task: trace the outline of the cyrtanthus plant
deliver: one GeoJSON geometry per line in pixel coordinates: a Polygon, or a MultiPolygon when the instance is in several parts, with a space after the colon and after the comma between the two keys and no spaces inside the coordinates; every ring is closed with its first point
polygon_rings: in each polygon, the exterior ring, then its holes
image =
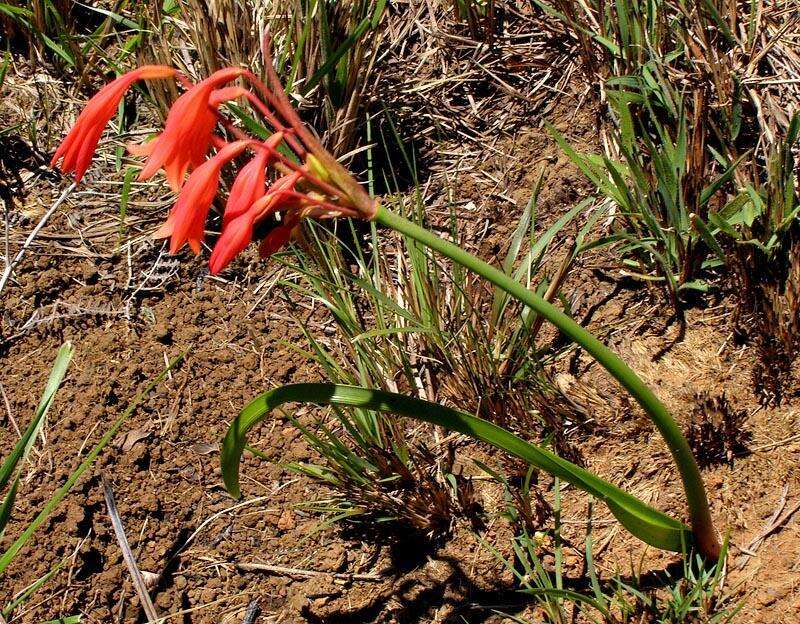
{"type": "Polygon", "coordinates": [[[344,216],[370,220],[394,230],[480,275],[551,323],[596,359],[640,404],[664,437],[681,476],[691,517],[691,527],[655,509],[590,472],[491,423],[457,410],[408,396],[360,387],[321,383],[287,385],[265,393],[248,405],[230,425],[222,450],[223,477],[230,493],[239,495],[239,463],[248,431],[278,406],[290,402],[357,407],[424,420],[460,432],[504,450],[584,490],[605,502],[619,521],[636,537],[663,550],[682,551],[692,546],[713,562],[721,551],[698,466],[678,425],[658,398],[620,358],[575,321],[509,275],[390,210],[368,195],[351,175],[322,146],[296,114],[270,62],[266,62],[266,83],[245,68],[225,68],[194,85],[170,67],[149,66],[127,73],[102,89],[88,104],[53,159],[54,164],[63,158],[61,169],[80,178],[89,166],[102,132],[130,85],[139,80],[172,78],[181,81],[187,90],[174,102],[161,133],[152,142],[131,151],[148,157],[140,176],[147,179],[163,168],[170,186],[179,194],[175,206],[156,236],[170,238],[170,252],[177,253],[186,242],[199,254],[204,240],[205,223],[218,188],[222,167],[249,149],[253,159],[239,171],[230,191],[222,218],[222,231],[211,253],[210,268],[216,274],[252,241],[255,224],[280,214],[280,221],[260,243],[261,256],[267,256],[288,242],[301,219],[344,216]],[[244,98],[275,132],[266,140],[249,138],[219,114],[219,103],[244,98]],[[236,140],[229,142],[214,132],[218,125],[224,126],[236,140]],[[229,85],[241,78],[249,88],[229,85]],[[268,172],[275,174],[268,184],[268,172]]]}

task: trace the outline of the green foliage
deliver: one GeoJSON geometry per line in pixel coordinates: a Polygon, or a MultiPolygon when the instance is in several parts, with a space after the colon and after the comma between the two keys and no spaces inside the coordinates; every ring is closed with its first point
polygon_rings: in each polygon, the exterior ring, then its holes
{"type": "Polygon", "coordinates": [[[71,343],[67,342],[59,349],[41,399],[30,423],[0,467],[0,491],[6,488],[13,475],[13,480],[0,508],[0,536],[2,536],[12,512],[19,483],[22,465],[26,460],[40,430],[44,423],[46,415],[56,395],[58,389],[65,375],[73,354],[73,349],[71,343]]]}
{"type": "MultiPolygon", "coordinates": [[[[555,410],[560,397],[545,374],[539,359],[553,356],[535,345],[542,319],[528,309],[522,309],[500,289],[489,291],[456,264],[438,260],[421,245],[409,237],[388,238],[372,223],[366,232],[350,221],[327,229],[319,224],[308,224],[304,243],[281,257],[291,277],[281,284],[313,305],[322,305],[330,315],[335,332],[323,336],[301,324],[310,349],[301,353],[319,364],[330,381],[394,391],[402,390],[447,403],[456,402],[494,422],[507,424],[529,436],[538,435],[546,425],[538,414],[540,409],[555,410]]],[[[449,524],[451,515],[465,510],[468,486],[456,475],[449,474],[450,454],[420,442],[420,433],[409,432],[390,415],[354,410],[335,410],[333,422],[301,427],[306,440],[324,457],[323,465],[288,466],[332,485],[340,496],[324,503],[325,511],[341,516],[370,510],[381,517],[398,509],[397,500],[407,499],[401,515],[420,527],[426,504],[440,529],[449,524]],[[428,499],[408,501],[409,496],[428,499]]],[[[587,236],[603,209],[595,209],[587,223],[579,230],[573,222],[591,208],[587,201],[576,206],[542,232],[537,231],[536,201],[541,183],[540,179],[513,235],[503,266],[504,273],[555,300],[575,258],[588,246],[587,236]],[[544,267],[555,240],[569,228],[578,229],[577,237],[556,272],[544,267]]],[[[415,179],[412,158],[400,140],[383,138],[391,177],[401,174],[391,161],[387,144],[395,140],[411,177],[415,179]]],[[[448,233],[454,241],[463,238],[453,209],[448,233]]],[[[424,212],[419,191],[406,209],[418,216],[424,212]]],[[[400,194],[384,198],[390,204],[400,203],[400,194]]]]}
{"type": "Polygon", "coordinates": [[[800,112],[794,112],[786,137],[772,148],[767,164],[767,178],[763,185],[748,184],[745,190],[721,210],[709,213],[709,225],[713,227],[712,235],[734,240],[737,245],[754,246],[768,261],[780,248],[787,234],[800,215],[800,188],[793,154],[800,132],[800,112]]]}
{"type": "MultiPolygon", "coordinates": [[[[613,201],[619,216],[615,233],[628,275],[664,285],[678,314],[687,291],[708,291],[710,270],[730,265],[724,236],[766,247],[779,245],[797,214],[792,212],[790,194],[776,195],[767,190],[771,205],[779,201],[785,206],[765,207],[762,187],[772,187],[782,176],[773,172],[781,147],[751,136],[765,123],[764,138],[773,136],[755,90],[744,88],[746,59],[771,53],[758,34],[762,26],[758,4],[733,4],[710,0],[692,6],[680,0],[598,2],[578,3],[571,0],[534,0],[541,10],[555,17],[581,42],[580,51],[585,70],[602,78],[603,91],[612,123],[605,155],[579,155],[557,134],[559,143],[604,196],[613,201]],[[757,215],[764,215],[765,225],[749,231],[757,215]]],[[[776,126],[784,125],[785,113],[775,111],[776,126]]],[[[787,126],[787,138],[794,132],[787,126]]]]}
{"type": "Polygon", "coordinates": [[[606,503],[619,522],[640,539],[659,548],[680,552],[692,539],[689,529],[680,522],[648,506],[636,498],[578,466],[493,424],[460,411],[428,401],[394,393],[353,386],[321,383],[305,383],[282,386],[262,394],[245,407],[231,424],[224,440],[221,457],[223,478],[227,489],[234,496],[240,496],[239,465],[249,431],[285,403],[296,402],[361,408],[390,413],[431,423],[469,436],[476,440],[487,443],[588,492],[606,503]]]}
{"type": "Polygon", "coordinates": [[[682,98],[674,93],[672,100],[678,102],[677,116],[670,120],[669,114],[658,106],[646,90],[635,91],[621,87],[607,92],[611,108],[620,122],[612,136],[622,160],[613,160],[606,156],[578,154],[551,125],[550,130],[559,145],[599,190],[618,210],[619,220],[624,226],[609,239],[620,241],[620,249],[628,259],[624,262],[630,275],[647,280],[655,279],[663,282],[676,306],[682,290],[707,290],[706,284],[696,278],[701,269],[708,269],[718,266],[726,260],[718,241],[705,225],[709,202],[732,177],[743,157],[729,164],[695,192],[689,192],[694,174],[689,156],[690,134],[682,98]],[[646,114],[635,119],[630,111],[631,106],[640,107],[646,114]]]}
{"type": "Polygon", "coordinates": [[[114,11],[88,4],[81,5],[87,16],[82,23],[68,11],[64,11],[58,3],[48,0],[37,2],[27,0],[20,6],[0,2],[0,15],[4,15],[17,26],[28,40],[29,45],[47,53],[46,57],[57,65],[64,66],[85,74],[97,63],[102,60],[110,70],[119,70],[124,62],[142,43],[143,23],[127,14],[129,10],[136,7],[136,3],[126,0],[116,4],[114,11]]]}
{"type": "Polygon", "coordinates": [[[296,93],[302,98],[310,100],[321,113],[315,121],[315,126],[328,132],[327,143],[335,155],[343,154],[353,148],[359,128],[356,123],[363,90],[370,80],[375,53],[381,40],[379,27],[387,5],[386,0],[360,0],[344,3],[333,0],[292,0],[276,16],[270,25],[277,70],[289,93],[296,93]]]}
{"type": "MultiPolygon", "coordinates": [[[[649,579],[646,586],[637,572],[627,579],[618,574],[606,582],[599,578],[595,565],[590,504],[589,521],[585,542],[585,572],[582,578],[565,578],[563,547],[558,519],[551,534],[539,533],[532,535],[524,531],[511,542],[513,558],[506,558],[490,544],[483,543],[514,576],[520,592],[528,595],[541,612],[547,624],[568,624],[580,616],[589,622],[613,624],[633,624],[644,621],[662,624],[726,624],[732,621],[745,603],[733,603],[728,592],[723,590],[727,543],[723,547],[719,560],[710,563],[693,554],[684,552],[681,573],[675,576],[668,570],[659,573],[656,580],[649,579]]],[[[560,484],[555,481],[556,511],[559,506],[560,484]]],[[[517,624],[533,624],[525,618],[510,616],[517,624]]]]}

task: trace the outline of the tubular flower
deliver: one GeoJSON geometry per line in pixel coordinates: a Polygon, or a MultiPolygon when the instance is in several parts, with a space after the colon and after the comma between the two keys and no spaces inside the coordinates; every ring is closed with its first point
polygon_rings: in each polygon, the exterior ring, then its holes
{"type": "Polygon", "coordinates": [[[240,154],[251,142],[247,140],[241,140],[227,145],[214,156],[194,170],[181,190],[177,201],[164,225],[153,235],[157,238],[170,237],[170,253],[175,254],[187,242],[194,251],[199,254],[204,236],[205,224],[210,207],[218,190],[220,174],[223,166],[240,154]]]}
{"type": "MultiPolygon", "coordinates": [[[[379,207],[344,167],[323,148],[313,133],[306,128],[293,108],[270,63],[266,62],[267,84],[247,69],[230,67],[221,70],[195,85],[190,85],[171,107],[162,133],[145,145],[128,146],[132,154],[148,157],[138,178],[147,180],[163,167],[170,185],[179,195],[164,225],[154,235],[158,238],[170,238],[169,251],[174,254],[187,243],[196,253],[200,252],[209,210],[218,190],[222,167],[250,146],[255,155],[234,180],[223,215],[222,230],[211,258],[211,272],[218,273],[253,240],[255,225],[280,212],[281,220],[260,245],[261,255],[268,256],[286,244],[302,218],[356,217],[368,220],[375,218],[379,207]],[[239,128],[227,122],[218,110],[221,104],[242,97],[271,129],[272,134],[266,141],[251,139],[239,128]],[[213,131],[219,121],[238,140],[229,144],[213,131]],[[240,77],[246,79],[248,88],[227,84],[240,77]],[[267,173],[277,173],[275,181],[266,188],[267,173]],[[213,146],[218,152],[207,160],[207,154],[213,146]]],[[[152,66],[139,69],[112,83],[93,98],[54,158],[54,164],[63,156],[62,169],[83,175],[105,123],[109,120],[126,89],[135,79],[179,76],[174,69],[152,66]]]]}
{"type": "Polygon", "coordinates": [[[248,211],[254,202],[266,194],[266,170],[275,160],[274,152],[283,139],[283,134],[279,132],[272,135],[265,143],[265,149],[260,149],[255,157],[242,168],[232,185],[223,215],[223,230],[227,223],[235,219],[248,211]]]}
{"type": "Polygon", "coordinates": [[[267,258],[276,252],[288,243],[299,223],[301,217],[297,214],[293,214],[289,216],[285,222],[271,230],[264,239],[259,246],[259,254],[261,258],[267,258]]]}
{"type": "Polygon", "coordinates": [[[249,245],[253,238],[254,222],[254,213],[246,212],[224,223],[222,232],[213,249],[209,263],[209,270],[212,275],[216,275],[222,270],[240,253],[249,245]]]}
{"type": "MultiPolygon", "coordinates": [[[[251,242],[255,225],[269,216],[280,210],[290,211],[299,208],[301,203],[297,198],[284,196],[289,192],[294,193],[295,186],[300,178],[299,172],[282,177],[274,182],[268,192],[262,192],[260,197],[246,206],[243,212],[228,212],[234,194],[234,188],[232,188],[228,204],[223,217],[223,230],[212,252],[209,269],[212,274],[217,274],[222,270],[251,242]]],[[[269,245],[275,248],[266,255],[270,255],[288,242],[288,235],[283,240],[283,231],[273,234],[285,226],[281,225],[272,230],[266,237],[273,242],[269,245]]],[[[239,176],[256,161],[258,157],[245,166],[239,176]]],[[[288,233],[295,227],[294,223],[288,233]]],[[[244,201],[238,205],[244,205],[244,201]]]]}
{"type": "Polygon", "coordinates": [[[196,168],[203,163],[213,140],[213,131],[217,121],[216,109],[222,102],[239,97],[245,90],[238,88],[222,89],[216,92],[216,89],[242,75],[244,71],[237,68],[226,68],[216,72],[206,79],[190,88],[177,99],[170,110],[165,125],[164,131],[153,140],[145,145],[136,147],[129,146],[129,151],[135,155],[149,156],[139,176],[140,181],[148,179],[163,167],[170,187],[177,193],[183,185],[184,179],[189,167],[196,168]]]}
{"type": "Polygon", "coordinates": [[[56,151],[50,163],[51,168],[63,157],[60,168],[63,173],[74,172],[76,183],[80,181],[88,168],[105,127],[117,110],[119,104],[128,88],[139,80],[162,79],[174,77],[177,73],[173,68],[157,65],[149,65],[134,70],[123,75],[106,85],[92,98],[79,116],[71,130],[56,151]]]}

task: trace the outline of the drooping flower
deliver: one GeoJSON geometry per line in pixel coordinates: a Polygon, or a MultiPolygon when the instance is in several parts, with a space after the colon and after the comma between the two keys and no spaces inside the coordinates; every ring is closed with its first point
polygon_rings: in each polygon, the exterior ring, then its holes
{"type": "MultiPolygon", "coordinates": [[[[223,217],[223,229],[213,249],[209,266],[211,274],[218,274],[252,241],[254,228],[257,223],[280,210],[289,210],[299,207],[298,199],[285,197],[286,192],[293,191],[301,174],[293,173],[280,178],[271,185],[268,192],[262,192],[260,196],[246,206],[242,212],[229,211],[227,206],[223,217]]],[[[244,194],[237,199],[236,206],[244,206],[244,194]]],[[[242,171],[239,176],[256,160],[254,158],[242,171]]],[[[230,196],[235,196],[233,184],[230,196]]],[[[230,197],[227,205],[231,206],[230,197]]]]}
{"type": "MultiPolygon", "coordinates": [[[[266,63],[269,87],[248,69],[226,68],[188,89],[171,107],[163,132],[148,144],[130,147],[130,152],[148,157],[139,179],[148,179],[163,167],[170,185],[180,195],[166,222],[156,233],[156,237],[170,237],[170,252],[175,253],[187,242],[198,254],[201,249],[208,212],[218,189],[221,168],[249,145],[255,150],[255,155],[235,180],[223,217],[223,228],[211,260],[211,271],[218,272],[251,242],[256,224],[279,212],[282,220],[260,244],[261,255],[270,255],[287,243],[302,218],[327,218],[343,216],[373,219],[378,205],[360,186],[348,171],[327,152],[299,118],[270,65],[266,63]],[[226,126],[234,136],[243,140],[229,144],[213,131],[220,117],[218,109],[222,103],[243,96],[275,131],[266,143],[248,139],[240,128],[226,126]],[[266,171],[272,167],[282,175],[269,188],[265,189],[266,171]],[[225,85],[242,75],[253,89],[225,85]],[[217,151],[216,156],[205,160],[212,145],[217,151]],[[290,153],[279,150],[282,144],[290,153]],[[192,174],[184,181],[189,169],[192,174]]],[[[55,162],[63,157],[62,168],[83,174],[102,130],[130,82],[120,81],[102,92],[93,100],[74,131],[56,155],[55,162]]],[[[131,73],[130,79],[176,75],[171,68],[144,68],[131,73]]]]}
{"type": "Polygon", "coordinates": [[[275,160],[274,152],[283,139],[283,134],[279,132],[272,135],[265,143],[265,148],[259,150],[254,158],[243,167],[235,179],[230,192],[223,215],[223,230],[226,224],[247,212],[256,201],[266,194],[266,170],[275,160]]]}
{"type": "Polygon", "coordinates": [[[181,190],[177,201],[164,225],[153,236],[157,238],[170,237],[170,253],[177,253],[187,241],[194,252],[199,254],[204,236],[205,224],[210,208],[218,189],[221,170],[224,165],[237,156],[252,142],[248,140],[241,140],[227,145],[214,156],[206,161],[194,170],[181,190]]]}
{"type": "Polygon", "coordinates": [[[259,247],[259,254],[261,258],[267,258],[278,251],[288,243],[299,223],[301,218],[299,214],[295,213],[291,213],[282,224],[272,229],[262,241],[259,247]]]}
{"type": "Polygon", "coordinates": [[[232,67],[220,70],[183,93],[172,106],[166,120],[164,131],[146,145],[135,147],[130,145],[128,150],[135,155],[149,156],[139,176],[139,180],[146,180],[153,176],[159,169],[164,168],[168,182],[174,191],[178,192],[183,185],[186,173],[190,167],[197,168],[203,163],[212,144],[214,128],[217,122],[216,109],[222,102],[239,97],[244,90],[240,88],[235,88],[217,90],[217,88],[235,79],[243,74],[244,70],[232,67]]]}
{"type": "Polygon", "coordinates": [[[63,157],[60,168],[63,173],[74,172],[76,184],[81,180],[89,166],[104,129],[111,118],[116,112],[120,102],[128,88],[139,80],[162,79],[173,77],[177,74],[176,70],[166,66],[148,65],[124,74],[101,89],[88,103],[77,119],[73,127],[57,149],[49,166],[54,167],[63,157]]]}
{"type": "Polygon", "coordinates": [[[221,271],[240,253],[249,245],[252,240],[254,228],[254,213],[246,212],[224,224],[222,232],[215,244],[209,262],[209,270],[212,275],[216,275],[221,271]]]}

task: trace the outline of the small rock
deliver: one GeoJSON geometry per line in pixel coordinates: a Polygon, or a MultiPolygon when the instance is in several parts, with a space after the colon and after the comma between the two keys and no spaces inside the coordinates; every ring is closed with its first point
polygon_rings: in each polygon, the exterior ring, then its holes
{"type": "Polygon", "coordinates": [[[297,525],[296,519],[293,511],[289,509],[285,509],[281,514],[278,520],[276,525],[279,530],[288,531],[294,529],[297,525]]]}

